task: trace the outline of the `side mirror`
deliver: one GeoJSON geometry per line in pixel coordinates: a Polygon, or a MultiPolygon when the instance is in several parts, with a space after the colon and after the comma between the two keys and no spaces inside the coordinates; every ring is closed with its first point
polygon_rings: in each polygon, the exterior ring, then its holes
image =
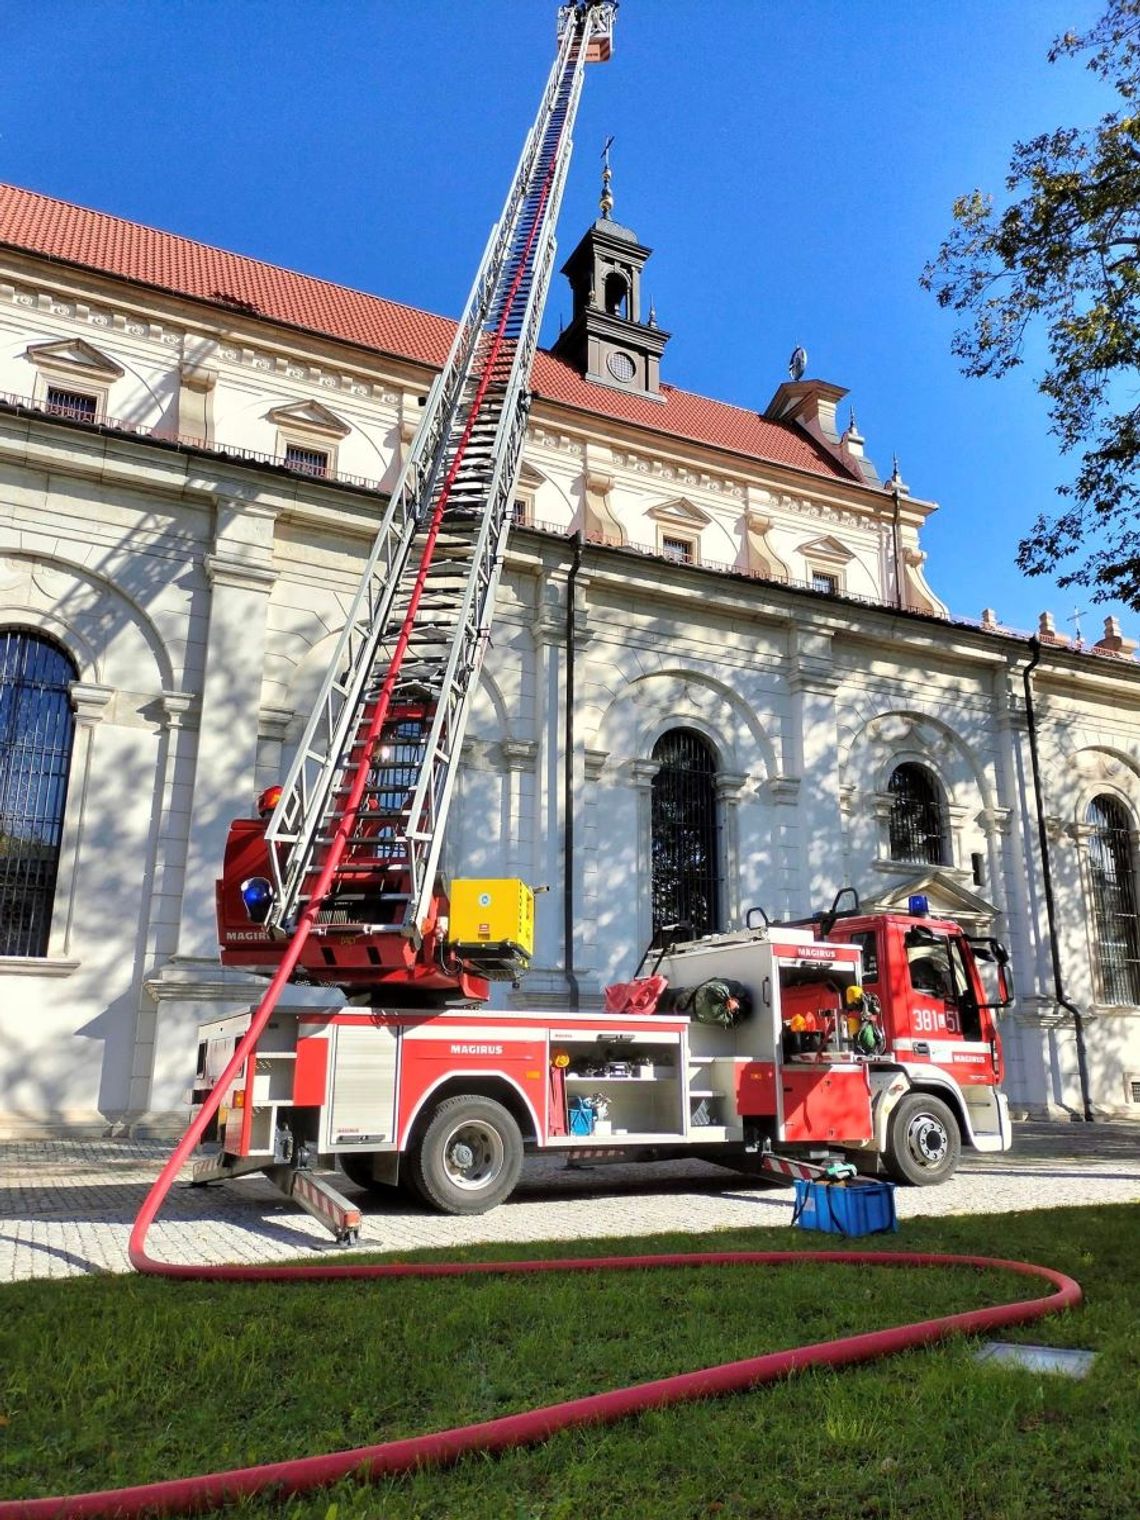
{"type": "Polygon", "coordinates": [[[977,965],[993,965],[996,975],[982,981],[996,981],[996,998],[992,1001],[986,1001],[981,1006],[1002,1011],[1014,1002],[1014,990],[1008,950],[1002,942],[992,938],[967,940],[977,965]]]}

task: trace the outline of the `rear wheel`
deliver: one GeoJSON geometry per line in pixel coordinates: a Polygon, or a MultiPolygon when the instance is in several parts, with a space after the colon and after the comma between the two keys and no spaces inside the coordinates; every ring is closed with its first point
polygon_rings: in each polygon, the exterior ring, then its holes
{"type": "Polygon", "coordinates": [[[449,1214],[475,1214],[485,1212],[507,1198],[518,1182],[523,1160],[523,1140],[517,1124],[507,1109],[490,1098],[458,1096],[441,1102],[411,1154],[410,1176],[420,1194],[432,1207],[449,1214]]]}
{"type": "Polygon", "coordinates": [[[957,1168],[961,1152],[961,1136],[957,1120],[948,1105],[940,1099],[927,1093],[911,1092],[902,1097],[890,1116],[884,1159],[887,1170],[896,1180],[918,1186],[939,1184],[949,1179],[957,1168]]]}

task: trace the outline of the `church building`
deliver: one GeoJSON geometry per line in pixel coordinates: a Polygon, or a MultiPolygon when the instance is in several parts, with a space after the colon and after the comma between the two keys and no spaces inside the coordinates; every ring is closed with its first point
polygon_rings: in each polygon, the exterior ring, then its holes
{"type": "MultiPolygon", "coordinates": [[[[493,635],[472,710],[445,848],[449,874],[518,876],[541,888],[534,969],[494,994],[518,1007],[598,1007],[606,983],[630,975],[658,924],[684,919],[698,932],[740,927],[753,906],[776,918],[822,910],[847,885],[872,909],[926,893],[933,910],[1009,944],[1017,997],[1003,1024],[1010,1108],[1022,1115],[1140,1114],[1140,663],[1114,619],[1091,647],[1059,636],[1046,614],[1035,637],[960,618],[931,591],[920,536],[934,505],[875,468],[853,420],[841,430],[842,388],[796,366],[754,411],[700,396],[670,383],[667,333],[642,294],[649,249],[604,206],[564,263],[573,318],[535,365],[527,440],[493,635]]],[[[229,823],[284,773],[340,630],[374,531],[454,332],[448,319],[11,186],[0,186],[0,1134],[181,1132],[201,1023],[256,1001],[263,983],[219,964],[213,894],[229,823]]],[[[330,996],[297,987],[296,1003],[330,996]]]]}

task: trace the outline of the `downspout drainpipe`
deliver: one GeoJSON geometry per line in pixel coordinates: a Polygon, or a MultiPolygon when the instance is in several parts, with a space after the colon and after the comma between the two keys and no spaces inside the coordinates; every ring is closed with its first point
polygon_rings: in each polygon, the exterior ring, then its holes
{"type": "Polygon", "coordinates": [[[904,592],[902,576],[902,563],[900,533],[901,515],[901,480],[896,456],[890,484],[892,488],[893,506],[892,540],[894,568],[895,607],[901,611],[904,604],[904,592]]]}
{"type": "Polygon", "coordinates": [[[1090,1092],[1083,1017],[1077,1007],[1064,996],[1056,921],[1056,916],[1039,760],[1035,711],[1032,694],[1031,675],[1041,658],[1041,642],[1035,636],[1029,640],[1031,658],[1023,673],[1026,712],[1032,772],[1035,792],[1043,889],[1046,907],[1056,1004],[1071,1014],[1074,1028],[1081,1095],[1085,1122],[1094,1123],[1090,1092]]]}
{"type": "Polygon", "coordinates": [[[582,557],[582,535],[579,530],[572,535],[573,550],[571,566],[567,579],[565,644],[566,648],[564,733],[563,862],[563,924],[565,975],[569,990],[569,1010],[576,1011],[580,1006],[580,987],[574,964],[575,922],[574,879],[574,760],[576,740],[575,709],[576,646],[575,637],[575,613],[576,585],[582,557]]]}

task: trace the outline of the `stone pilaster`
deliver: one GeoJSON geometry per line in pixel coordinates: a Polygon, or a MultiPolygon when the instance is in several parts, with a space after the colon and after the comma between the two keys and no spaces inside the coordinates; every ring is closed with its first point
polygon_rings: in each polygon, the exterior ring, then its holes
{"type": "Polygon", "coordinates": [[[800,817],[803,841],[796,864],[804,903],[828,902],[843,883],[843,832],[839,793],[836,693],[840,683],[833,666],[831,634],[793,626],[789,631],[790,654],[788,680],[791,703],[790,755],[787,771],[801,780],[800,817]]]}
{"type": "Polygon", "coordinates": [[[200,700],[200,720],[188,851],[177,951],[180,960],[218,961],[212,885],[221,867],[230,820],[251,813],[256,795],[257,746],[269,598],[277,577],[272,555],[275,511],[251,502],[220,498],[217,507],[217,527],[213,551],[204,561],[210,588],[206,660],[200,700]]]}

